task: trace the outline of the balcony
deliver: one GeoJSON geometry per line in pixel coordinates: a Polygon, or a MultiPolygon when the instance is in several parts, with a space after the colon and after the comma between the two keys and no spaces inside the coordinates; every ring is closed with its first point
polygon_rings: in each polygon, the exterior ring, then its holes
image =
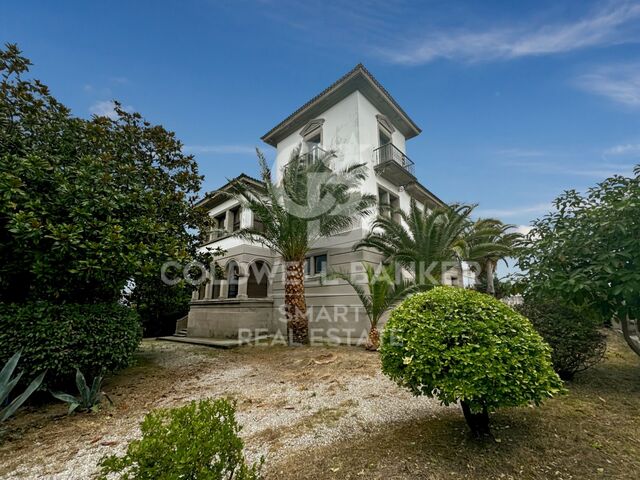
{"type": "MultiPolygon", "coordinates": [[[[305,152],[299,155],[301,163],[301,165],[306,165],[319,160],[323,160],[326,166],[331,169],[333,168],[333,164],[332,160],[334,157],[334,155],[327,151],[323,149],[318,145],[315,145],[305,152]]],[[[283,167],[283,171],[286,171],[288,164],[283,167]]]]}
{"type": "Polygon", "coordinates": [[[396,185],[402,186],[415,181],[414,170],[414,162],[410,160],[407,156],[391,143],[388,143],[378,148],[373,151],[374,157],[374,165],[376,173],[396,185]]]}
{"type": "Polygon", "coordinates": [[[229,233],[226,229],[213,229],[209,231],[208,240],[208,242],[212,242],[219,239],[227,236],[230,235],[230,231],[229,233]]]}

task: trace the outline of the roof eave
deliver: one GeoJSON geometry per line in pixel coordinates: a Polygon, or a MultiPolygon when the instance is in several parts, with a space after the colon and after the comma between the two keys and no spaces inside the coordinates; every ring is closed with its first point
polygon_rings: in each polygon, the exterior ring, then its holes
{"type": "MultiPolygon", "coordinates": [[[[364,79],[368,84],[395,114],[394,116],[400,124],[397,126],[407,140],[420,134],[421,130],[386,90],[362,64],[358,64],[355,68],[297,110],[260,138],[271,146],[277,147],[278,142],[302,126],[296,123],[302,123],[309,117],[321,114],[322,110],[315,112],[322,103],[330,103],[331,96],[338,99],[328,108],[341,100],[340,91],[346,89],[345,97],[353,92],[348,87],[360,77],[364,79]]],[[[359,88],[353,88],[354,92],[359,88]]]]}

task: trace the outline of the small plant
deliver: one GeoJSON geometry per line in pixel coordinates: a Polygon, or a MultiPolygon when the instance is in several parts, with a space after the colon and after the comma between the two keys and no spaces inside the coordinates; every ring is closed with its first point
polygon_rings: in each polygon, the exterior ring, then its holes
{"type": "Polygon", "coordinates": [[[76,373],[76,383],[79,393],[78,397],[61,392],[51,392],[55,398],[69,404],[69,409],[68,414],[72,414],[76,410],[96,412],[99,408],[103,398],[107,398],[108,402],[113,403],[105,393],[101,391],[102,377],[98,376],[94,377],[91,387],[89,387],[83,374],[77,368],[76,373]]]}
{"type": "Polygon", "coordinates": [[[382,340],[381,355],[383,372],[416,395],[436,397],[445,405],[460,402],[467,423],[476,437],[489,436],[489,413],[500,407],[537,404],[563,391],[562,382],[554,371],[551,362],[550,349],[528,320],[494,297],[470,290],[451,287],[437,287],[428,292],[416,294],[407,299],[394,310],[385,328],[382,340]]]}
{"type": "MultiPolygon", "coordinates": [[[[0,372],[0,406],[4,405],[14,387],[18,384],[24,372],[20,372],[15,378],[11,378],[21,356],[21,351],[18,351],[9,359],[0,372]]],[[[18,396],[6,406],[0,410],[0,422],[7,420],[30,396],[39,387],[42,382],[46,372],[43,372],[32,381],[23,393],[18,396]]]]}
{"type": "Polygon", "coordinates": [[[555,370],[563,380],[571,380],[576,373],[583,371],[597,364],[603,359],[606,348],[606,338],[600,331],[601,323],[596,319],[575,307],[552,300],[535,299],[526,301],[523,305],[516,307],[517,311],[528,318],[537,330],[552,348],[552,359],[555,370]]]}
{"type": "Polygon", "coordinates": [[[395,276],[397,273],[394,262],[385,266],[378,271],[373,266],[363,263],[367,279],[366,289],[347,273],[339,272],[333,272],[330,277],[344,280],[353,288],[362,303],[370,323],[370,329],[365,347],[368,350],[378,350],[380,343],[380,337],[378,329],[378,324],[383,315],[394,305],[407,295],[425,287],[418,286],[395,276]]]}
{"type": "Polygon", "coordinates": [[[242,428],[236,421],[234,404],[224,399],[213,400],[209,399],[197,402],[193,401],[184,406],[171,409],[161,409],[148,413],[141,424],[142,437],[129,443],[124,457],[110,456],[101,459],[101,480],[116,478],[131,480],[196,479],[201,480],[256,480],[260,478],[261,461],[250,466],[246,464],[243,451],[244,443],[238,434],[242,428]]]}

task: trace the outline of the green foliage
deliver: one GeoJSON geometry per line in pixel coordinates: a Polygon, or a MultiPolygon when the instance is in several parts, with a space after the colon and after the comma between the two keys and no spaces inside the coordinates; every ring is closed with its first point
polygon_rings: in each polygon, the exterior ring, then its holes
{"type": "Polygon", "coordinates": [[[21,363],[27,376],[31,378],[43,372],[48,371],[45,381],[48,388],[72,385],[75,370],[79,369],[92,376],[108,373],[128,366],[141,338],[139,319],[134,311],[118,303],[98,304],[54,304],[41,301],[18,304],[0,304],[0,361],[5,361],[16,351],[22,349],[21,363]]]}
{"type": "Polygon", "coordinates": [[[606,337],[599,331],[600,322],[579,309],[557,301],[550,300],[542,301],[538,299],[516,307],[517,311],[529,319],[537,330],[552,348],[552,359],[554,368],[563,380],[571,380],[575,373],[588,369],[602,360],[606,349],[606,337]]]}
{"type": "Polygon", "coordinates": [[[354,290],[362,303],[366,313],[370,321],[371,327],[376,328],[380,319],[385,312],[404,297],[420,288],[411,282],[399,278],[400,272],[396,271],[395,264],[392,263],[377,269],[370,265],[363,262],[362,264],[367,281],[366,288],[355,278],[351,275],[343,272],[333,272],[330,277],[340,279],[346,281],[354,290]]]}
{"type": "MultiPolygon", "coordinates": [[[[0,373],[0,406],[3,406],[9,398],[9,396],[20,380],[24,372],[20,372],[16,377],[11,378],[21,356],[21,350],[12,356],[5,364],[0,373]]],[[[9,403],[4,408],[0,408],[0,422],[7,420],[29,397],[40,385],[45,375],[45,371],[39,375],[31,382],[23,393],[16,397],[9,403]]]]}
{"type": "Polygon", "coordinates": [[[376,201],[373,195],[359,193],[360,186],[367,176],[368,169],[366,164],[357,164],[335,171],[330,168],[331,161],[335,154],[331,152],[310,159],[307,155],[301,155],[298,148],[293,153],[283,172],[281,183],[276,183],[262,153],[258,151],[262,185],[256,186],[236,181],[233,185],[232,196],[253,212],[254,216],[262,225],[262,229],[246,228],[236,232],[237,236],[263,245],[280,254],[285,261],[302,261],[315,241],[323,237],[334,235],[354,226],[360,218],[369,214],[376,201]]]}
{"type": "Polygon", "coordinates": [[[353,248],[369,247],[374,248],[384,254],[387,259],[398,263],[414,273],[419,283],[440,284],[442,272],[456,265],[465,258],[468,248],[464,237],[471,224],[470,216],[475,206],[467,205],[453,205],[421,210],[413,199],[408,213],[398,209],[390,216],[381,215],[375,220],[371,233],[353,248]],[[395,220],[396,215],[402,218],[402,223],[395,220]]]}
{"type": "Polygon", "coordinates": [[[436,396],[445,406],[460,400],[467,403],[473,412],[491,411],[499,407],[514,406],[532,403],[536,404],[562,391],[562,382],[553,370],[549,348],[528,320],[495,298],[470,290],[451,287],[436,287],[428,292],[415,294],[404,301],[393,311],[384,331],[381,352],[383,372],[416,395],[436,396]]]}
{"type": "Polygon", "coordinates": [[[543,218],[535,221],[518,256],[518,265],[528,276],[527,295],[543,298],[559,298],[568,303],[586,308],[607,322],[615,315],[622,319],[628,315],[633,319],[640,310],[640,207],[640,165],[631,177],[613,176],[591,188],[584,194],[571,190],[564,193],[554,201],[555,210],[543,218]]]}
{"type": "Polygon", "coordinates": [[[247,480],[260,478],[260,470],[262,463],[249,466],[245,462],[243,451],[244,445],[242,439],[238,435],[241,429],[235,418],[235,406],[225,399],[194,401],[180,408],[155,410],[147,415],[141,425],[142,438],[131,442],[128,446],[126,454],[122,457],[112,456],[104,458],[101,462],[101,479],[113,478],[111,474],[117,474],[116,478],[142,480],[168,480],[179,479],[220,480],[224,479],[247,480]]]}
{"type": "Polygon", "coordinates": [[[102,381],[102,376],[95,376],[91,386],[89,387],[83,374],[78,369],[76,372],[76,385],[79,393],[78,397],[61,392],[51,392],[55,398],[69,404],[69,409],[68,414],[72,414],[76,410],[96,412],[99,408],[103,398],[107,398],[111,404],[111,401],[108,396],[101,391],[102,381]]]}
{"type": "Polygon", "coordinates": [[[499,293],[495,284],[495,271],[500,260],[508,263],[506,259],[514,254],[516,246],[521,241],[523,236],[519,232],[513,231],[514,225],[506,224],[496,219],[479,219],[471,225],[466,234],[466,242],[469,247],[464,259],[475,266],[475,273],[480,276],[484,288],[484,292],[498,297],[499,293]]]}
{"type": "Polygon", "coordinates": [[[138,113],[129,113],[116,104],[114,119],[96,116],[89,120],[72,117],[69,110],[52,96],[47,87],[37,80],[26,78],[30,63],[13,44],[0,51],[0,246],[0,302],[15,302],[44,299],[51,302],[87,303],[117,301],[127,282],[149,274],[159,276],[161,264],[168,260],[186,262],[195,256],[198,243],[197,229],[205,229],[209,218],[202,209],[193,208],[201,182],[194,157],[182,154],[182,146],[173,133],[147,122],[138,113]]]}

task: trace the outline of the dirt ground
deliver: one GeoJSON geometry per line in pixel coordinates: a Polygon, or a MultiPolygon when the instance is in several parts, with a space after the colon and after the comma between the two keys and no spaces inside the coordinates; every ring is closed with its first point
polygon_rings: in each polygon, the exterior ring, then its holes
{"type": "Polygon", "coordinates": [[[532,478],[539,479],[640,478],[640,361],[616,334],[610,334],[607,358],[601,365],[578,376],[569,386],[569,395],[550,401],[540,408],[506,409],[493,415],[494,440],[480,442],[470,439],[458,408],[440,406],[437,401],[413,397],[381,375],[378,355],[353,347],[305,347],[297,348],[253,346],[227,350],[148,340],[143,343],[136,365],[105,382],[105,390],[115,403],[95,414],[65,415],[66,407],[60,404],[24,409],[9,424],[0,449],[0,478],[90,479],[101,456],[123,452],[129,439],[135,438],[143,415],[154,408],[181,405],[193,399],[226,396],[238,401],[238,415],[250,460],[264,456],[266,479],[357,479],[532,478]]]}
{"type": "Polygon", "coordinates": [[[104,389],[115,404],[95,414],[65,415],[66,407],[62,404],[23,409],[8,425],[9,430],[0,446],[0,477],[6,478],[89,479],[103,455],[123,452],[128,440],[137,437],[139,424],[145,414],[154,408],[177,406],[194,399],[225,396],[237,400],[239,422],[242,426],[248,454],[252,460],[265,456],[265,474],[292,453],[318,447],[359,432],[363,435],[379,424],[433,415],[444,410],[437,402],[427,399],[416,399],[381,375],[378,355],[355,347],[316,347],[250,346],[232,350],[218,350],[201,346],[146,340],[137,356],[137,365],[106,381],[104,389]]]}

